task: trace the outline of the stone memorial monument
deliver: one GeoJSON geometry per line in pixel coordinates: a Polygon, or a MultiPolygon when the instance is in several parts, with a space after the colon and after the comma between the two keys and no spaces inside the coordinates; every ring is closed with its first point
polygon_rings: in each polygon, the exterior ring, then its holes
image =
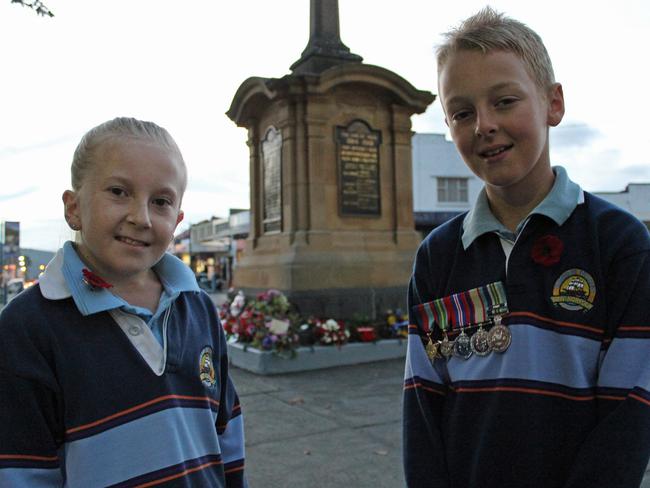
{"type": "Polygon", "coordinates": [[[340,39],[337,0],[310,0],[310,39],[299,60],[291,66],[291,73],[279,78],[251,77],[244,81],[236,92],[227,115],[239,126],[247,129],[250,154],[251,226],[244,255],[234,271],[234,287],[253,293],[271,288],[280,290],[306,314],[344,319],[359,314],[373,318],[387,309],[404,307],[408,281],[419,236],[414,229],[411,158],[411,115],[425,111],[435,98],[430,92],[419,90],[397,74],[383,68],[362,63],[362,58],[350,52],[340,39]]]}

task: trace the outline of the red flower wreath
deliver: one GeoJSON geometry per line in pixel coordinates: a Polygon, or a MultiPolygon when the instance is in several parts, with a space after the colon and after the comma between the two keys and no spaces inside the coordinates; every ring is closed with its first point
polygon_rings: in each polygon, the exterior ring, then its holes
{"type": "Polygon", "coordinates": [[[83,281],[89,285],[93,289],[102,288],[106,289],[114,287],[113,285],[107,282],[103,279],[88,269],[84,268],[82,271],[83,275],[83,281]]]}
{"type": "Polygon", "coordinates": [[[543,266],[549,267],[558,263],[562,254],[564,246],[563,242],[556,236],[551,235],[544,235],[537,240],[532,247],[531,256],[534,262],[543,266]]]}

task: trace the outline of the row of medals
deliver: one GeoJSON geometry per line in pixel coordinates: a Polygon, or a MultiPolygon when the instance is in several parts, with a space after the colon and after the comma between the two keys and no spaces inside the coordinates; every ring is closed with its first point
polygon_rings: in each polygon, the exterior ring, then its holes
{"type": "Polygon", "coordinates": [[[511,333],[507,327],[502,324],[502,317],[498,315],[492,319],[493,326],[487,331],[483,328],[483,324],[476,326],[468,327],[466,329],[479,328],[471,337],[465,333],[465,328],[461,328],[461,332],[455,340],[449,340],[446,333],[441,341],[432,341],[430,337],[425,349],[430,360],[443,358],[450,359],[453,355],[463,359],[469,359],[474,353],[478,356],[486,356],[492,352],[499,353],[505,352],[509,347],[512,341],[511,333]]]}

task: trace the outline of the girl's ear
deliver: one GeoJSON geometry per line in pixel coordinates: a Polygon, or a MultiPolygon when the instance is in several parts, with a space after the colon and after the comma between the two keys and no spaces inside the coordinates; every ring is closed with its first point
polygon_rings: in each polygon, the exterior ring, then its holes
{"type": "Polygon", "coordinates": [[[78,195],[73,191],[67,190],[63,193],[62,198],[64,205],[64,216],[66,221],[71,229],[77,231],[81,230],[81,220],[79,212],[78,195]]]}
{"type": "Polygon", "coordinates": [[[184,212],[181,210],[180,209],[177,217],[176,224],[177,225],[183,220],[184,216],[184,212]]]}

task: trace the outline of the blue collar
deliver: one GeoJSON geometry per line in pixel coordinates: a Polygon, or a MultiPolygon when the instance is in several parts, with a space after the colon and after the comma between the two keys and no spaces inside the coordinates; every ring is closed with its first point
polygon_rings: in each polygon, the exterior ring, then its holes
{"type": "Polygon", "coordinates": [[[154,314],[146,309],[132,305],[105,289],[92,290],[83,280],[82,269],[86,267],[79,257],[72,243],[68,240],[49,264],[40,280],[41,291],[46,298],[57,299],[72,297],[79,311],[84,315],[88,315],[116,308],[120,308],[129,313],[135,313],[147,320],[158,315],[182,292],[198,292],[199,289],[192,271],[181,261],[171,254],[165,254],[153,268],[164,288],[158,308],[154,314]]]}
{"type": "Polygon", "coordinates": [[[544,215],[555,221],[558,226],[562,225],[578,205],[584,202],[584,195],[580,186],[569,179],[565,169],[560,166],[554,166],[553,170],[555,174],[555,180],[552,188],[540,204],[538,204],[518,226],[514,235],[493,215],[490,209],[485,188],[480,191],[475,204],[465,217],[463,224],[463,231],[462,240],[464,249],[468,248],[476,238],[486,233],[495,232],[501,235],[516,237],[528,220],[534,214],[544,215]]]}

